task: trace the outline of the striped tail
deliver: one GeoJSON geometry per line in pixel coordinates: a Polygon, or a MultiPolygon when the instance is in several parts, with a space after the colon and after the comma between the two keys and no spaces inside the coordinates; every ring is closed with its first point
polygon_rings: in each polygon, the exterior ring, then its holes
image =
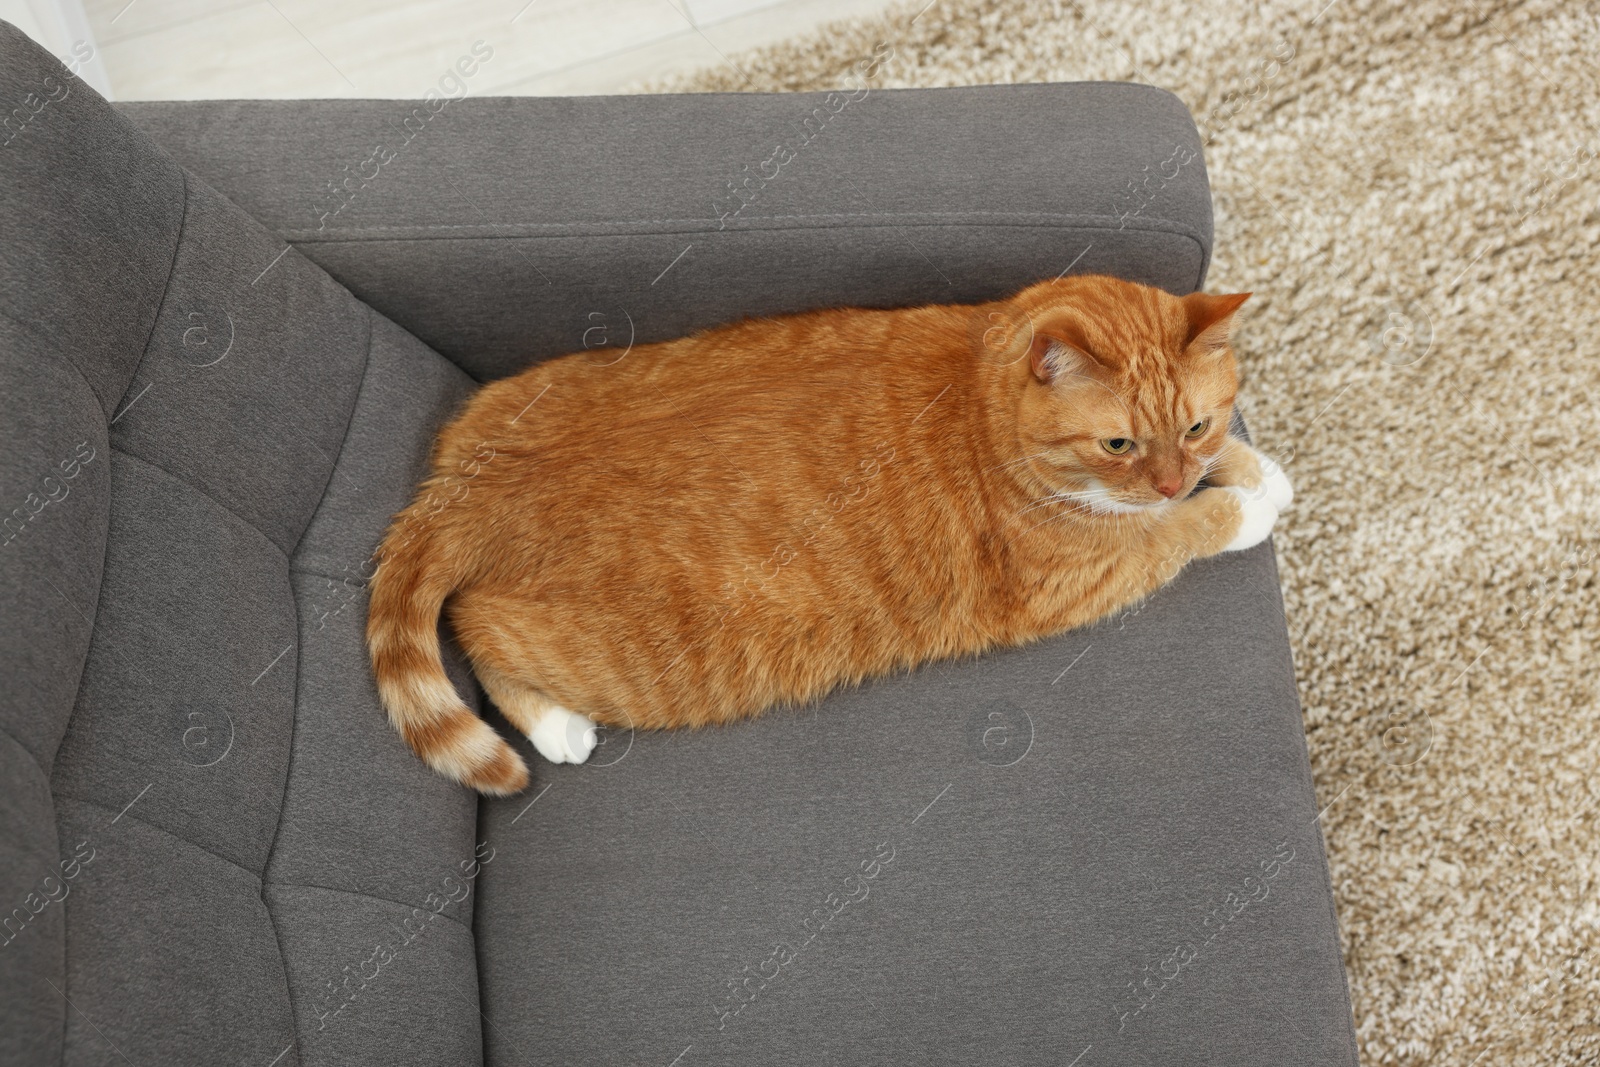
{"type": "Polygon", "coordinates": [[[521,757],[462,701],[444,670],[438,636],[438,622],[444,601],[455,589],[456,579],[447,573],[426,520],[406,514],[389,530],[380,552],[380,563],[371,581],[367,639],[378,690],[392,724],[427,764],[446,777],[489,795],[510,795],[526,787],[530,773],[521,757]]]}

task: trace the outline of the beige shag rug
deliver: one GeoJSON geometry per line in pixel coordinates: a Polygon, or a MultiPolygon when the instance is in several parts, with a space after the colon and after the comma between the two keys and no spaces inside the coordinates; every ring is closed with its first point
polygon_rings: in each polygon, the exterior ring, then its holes
{"type": "Polygon", "coordinates": [[[1600,44],[1600,6],[1593,0],[1306,0],[1302,2],[958,0],[917,0],[878,19],[845,22],[784,46],[730,57],[730,65],[655,90],[799,90],[837,87],[880,40],[896,50],[880,77],[886,87],[1099,79],[1141,80],[1173,90],[1198,116],[1217,208],[1211,291],[1253,290],[1239,341],[1246,416],[1265,449],[1282,454],[1300,495],[1276,535],[1313,767],[1321,803],[1363,1063],[1466,1066],[1600,1064],[1600,782],[1600,606],[1600,44]]]}

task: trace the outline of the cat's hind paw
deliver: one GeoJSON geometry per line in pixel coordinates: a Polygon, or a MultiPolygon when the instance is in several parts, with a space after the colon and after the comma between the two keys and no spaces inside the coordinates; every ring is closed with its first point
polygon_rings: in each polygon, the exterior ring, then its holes
{"type": "Polygon", "coordinates": [[[528,736],[536,750],[550,762],[581,764],[587,760],[598,742],[596,724],[586,716],[559,706],[553,706],[544,713],[528,736]]]}
{"type": "Polygon", "coordinates": [[[1278,516],[1278,510],[1262,491],[1230,486],[1227,491],[1233,493],[1238,500],[1241,514],[1240,526],[1234,538],[1224,546],[1223,551],[1239,551],[1253,547],[1266,539],[1270,534],[1278,516]]]}

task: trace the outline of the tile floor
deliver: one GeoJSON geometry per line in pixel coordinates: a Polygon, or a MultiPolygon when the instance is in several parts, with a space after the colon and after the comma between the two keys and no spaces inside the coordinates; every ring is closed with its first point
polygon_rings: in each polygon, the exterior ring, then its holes
{"type": "Polygon", "coordinates": [[[491,54],[469,81],[472,94],[560,95],[620,92],[645,80],[727,62],[727,55],[801,34],[836,19],[875,12],[889,5],[887,0],[130,0],[84,0],[84,8],[116,100],[289,97],[418,97],[463,56],[491,54]]]}

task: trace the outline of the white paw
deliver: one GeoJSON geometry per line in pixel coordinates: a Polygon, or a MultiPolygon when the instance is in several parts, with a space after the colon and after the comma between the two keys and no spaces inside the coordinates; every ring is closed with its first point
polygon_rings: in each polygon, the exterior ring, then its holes
{"type": "Polygon", "coordinates": [[[1286,474],[1278,463],[1258,451],[1256,457],[1263,473],[1263,483],[1261,488],[1265,494],[1265,499],[1279,512],[1286,510],[1294,499],[1293,487],[1286,474]]]}
{"type": "Polygon", "coordinates": [[[1257,545],[1269,536],[1278,516],[1278,511],[1259,489],[1249,490],[1238,487],[1227,487],[1227,491],[1234,493],[1238,499],[1241,511],[1241,525],[1235,537],[1224,547],[1223,551],[1239,551],[1257,545]]]}
{"type": "Polygon", "coordinates": [[[597,727],[589,718],[556,705],[546,711],[529,735],[529,739],[540,754],[552,763],[568,763],[581,764],[588,759],[597,742],[597,727]]]}

